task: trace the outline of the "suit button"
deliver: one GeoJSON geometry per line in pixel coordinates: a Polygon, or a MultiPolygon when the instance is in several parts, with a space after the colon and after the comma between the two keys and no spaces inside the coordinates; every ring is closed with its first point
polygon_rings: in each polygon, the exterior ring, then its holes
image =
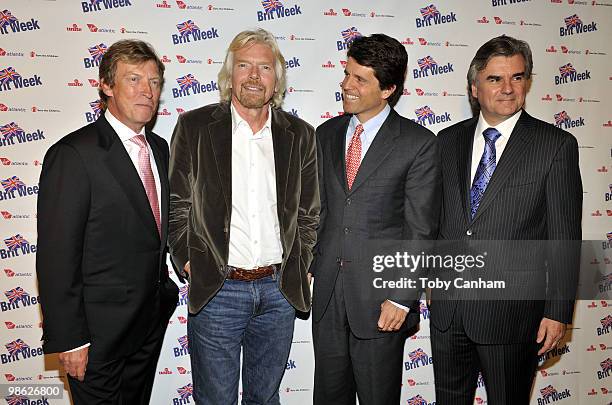
{"type": "Polygon", "coordinates": [[[473,232],[471,229],[469,229],[466,231],[466,235],[468,236],[472,236],[473,232]]]}
{"type": "Polygon", "coordinates": [[[346,201],[346,205],[351,205],[351,198],[347,198],[346,201]]]}
{"type": "Polygon", "coordinates": [[[345,227],[344,229],[344,233],[347,234],[351,233],[350,232],[350,228],[349,227],[345,227]]]}

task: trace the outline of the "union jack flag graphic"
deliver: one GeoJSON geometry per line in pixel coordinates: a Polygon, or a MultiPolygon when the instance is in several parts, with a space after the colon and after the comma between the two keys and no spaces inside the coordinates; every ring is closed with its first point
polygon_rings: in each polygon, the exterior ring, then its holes
{"type": "Polygon", "coordinates": [[[425,302],[420,302],[420,307],[419,305],[420,313],[422,316],[426,316],[429,314],[429,310],[425,302]]]}
{"type": "Polygon", "coordinates": [[[107,46],[103,43],[98,44],[100,45],[95,45],[91,47],[87,48],[93,60],[99,62],[104,54],[105,54],[107,50],[107,46]]]}
{"type": "Polygon", "coordinates": [[[417,361],[420,359],[426,358],[427,356],[427,354],[421,349],[423,348],[417,348],[416,350],[409,352],[409,357],[411,361],[417,361]]]}
{"type": "Polygon", "coordinates": [[[8,67],[8,68],[0,70],[0,85],[3,85],[15,80],[16,79],[21,77],[14,69],[13,67],[8,67]]]}
{"type": "Polygon", "coordinates": [[[612,315],[609,315],[605,317],[601,319],[600,318],[600,322],[602,326],[602,327],[607,328],[612,326],[612,315]]]}
{"type": "Polygon", "coordinates": [[[415,113],[419,122],[423,122],[425,119],[434,115],[433,111],[431,110],[429,106],[424,106],[415,110],[415,113]]]}
{"type": "Polygon", "coordinates": [[[0,134],[3,135],[4,139],[9,139],[13,137],[13,136],[24,135],[25,133],[15,122],[11,122],[11,123],[1,126],[0,127],[0,134]]]}
{"type": "Polygon", "coordinates": [[[437,64],[434,59],[430,56],[426,56],[426,57],[417,60],[418,65],[421,70],[424,70],[428,68],[432,69],[432,68],[437,66],[437,64]]]}
{"type": "Polygon", "coordinates": [[[5,346],[10,355],[12,356],[16,354],[21,353],[24,349],[29,348],[29,344],[28,346],[22,339],[15,339],[17,340],[5,344],[5,346]]]}
{"type": "Polygon", "coordinates": [[[178,393],[181,399],[186,399],[193,395],[193,385],[194,384],[190,383],[186,385],[177,389],[177,393],[178,393]]]}
{"type": "Polygon", "coordinates": [[[566,111],[561,111],[561,112],[554,114],[555,123],[558,125],[559,125],[562,123],[570,120],[570,118],[567,113],[566,111]]]}
{"type": "Polygon", "coordinates": [[[195,31],[199,31],[199,27],[191,20],[190,20],[185,21],[185,22],[177,24],[177,28],[182,37],[188,35],[186,34],[192,33],[195,31]]]}
{"type": "Polygon", "coordinates": [[[10,24],[17,21],[17,18],[13,16],[9,10],[5,9],[6,10],[0,11],[0,28],[10,24]]]}
{"type": "Polygon", "coordinates": [[[579,25],[582,25],[582,22],[579,17],[575,14],[574,15],[564,18],[564,21],[567,28],[570,28],[575,27],[579,25]]]}
{"type": "Polygon", "coordinates": [[[186,284],[179,289],[179,293],[180,299],[186,299],[188,298],[189,286],[190,285],[186,284]]]}
{"type": "Polygon", "coordinates": [[[274,11],[281,8],[284,8],[283,4],[280,1],[276,0],[262,0],[262,5],[266,13],[274,11]]]}
{"type": "Polygon", "coordinates": [[[98,5],[102,0],[90,0],[90,4],[94,5],[98,5]]]}
{"type": "Polygon", "coordinates": [[[16,395],[15,394],[5,397],[7,404],[8,405],[24,405],[26,400],[28,400],[28,397],[21,395],[16,395]]]}
{"type": "Polygon", "coordinates": [[[23,238],[20,234],[17,234],[13,236],[5,239],[4,240],[4,241],[9,251],[13,251],[22,246],[25,246],[29,244],[28,241],[23,238]]]}
{"type": "Polygon", "coordinates": [[[12,289],[11,290],[5,291],[5,295],[11,304],[19,300],[23,302],[24,298],[29,297],[29,294],[22,289],[24,288],[18,287],[12,289]]]}
{"type": "Polygon", "coordinates": [[[429,6],[423,8],[419,8],[422,16],[425,20],[428,20],[435,16],[441,14],[433,4],[430,4],[429,6]]]}
{"type": "Polygon", "coordinates": [[[188,349],[188,335],[183,335],[185,336],[182,336],[177,339],[182,349],[188,349]]]}
{"type": "Polygon", "coordinates": [[[539,390],[541,394],[543,399],[545,399],[551,396],[552,395],[557,393],[556,389],[551,385],[549,385],[539,390]]]}
{"type": "Polygon", "coordinates": [[[100,114],[102,110],[102,103],[100,99],[94,101],[89,103],[89,104],[93,111],[96,116],[100,114]]]}
{"type": "Polygon", "coordinates": [[[25,187],[25,183],[20,180],[17,176],[13,176],[11,177],[1,181],[1,184],[5,191],[9,192],[17,190],[21,187],[25,187]]]}
{"type": "Polygon", "coordinates": [[[612,232],[609,232],[606,234],[607,236],[608,241],[612,241],[612,232]]]}
{"type": "Polygon", "coordinates": [[[600,365],[604,373],[609,371],[612,370],[612,360],[611,358],[607,358],[607,359],[601,362],[600,365]]]}
{"type": "Polygon", "coordinates": [[[570,75],[571,73],[575,73],[576,71],[572,64],[571,63],[567,63],[567,64],[560,67],[559,68],[560,73],[561,77],[566,77],[570,75]]]}
{"type": "Polygon", "coordinates": [[[193,87],[199,83],[192,74],[187,74],[187,75],[177,78],[176,80],[179,85],[181,90],[185,90],[191,87],[193,87]]]}
{"type": "Polygon", "coordinates": [[[427,401],[419,394],[420,395],[417,395],[408,399],[407,403],[409,404],[407,405],[427,405],[427,401]]]}
{"type": "Polygon", "coordinates": [[[345,42],[353,41],[353,40],[362,36],[362,35],[354,26],[349,28],[345,30],[341,31],[342,38],[346,41],[345,42]]]}
{"type": "Polygon", "coordinates": [[[602,276],[601,281],[601,282],[606,284],[607,285],[612,284],[612,273],[602,276]]]}

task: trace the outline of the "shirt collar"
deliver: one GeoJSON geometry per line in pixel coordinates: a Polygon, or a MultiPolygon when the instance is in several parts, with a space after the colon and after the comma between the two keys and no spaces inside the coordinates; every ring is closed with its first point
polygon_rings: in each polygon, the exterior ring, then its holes
{"type": "Polygon", "coordinates": [[[120,121],[119,121],[107,108],[105,112],[105,117],[111,126],[115,131],[119,137],[122,142],[128,141],[129,140],[136,135],[145,135],[144,125],[139,134],[135,134],[133,130],[132,130],[120,121]]]}
{"type": "MultiPolygon", "coordinates": [[[[251,130],[249,124],[242,118],[235,108],[232,101],[230,103],[231,108],[232,126],[232,134],[236,133],[237,129],[242,125],[246,125],[250,132],[251,130]]],[[[270,105],[268,105],[268,116],[265,124],[262,128],[258,133],[252,135],[264,134],[264,130],[269,129],[271,132],[271,123],[272,113],[270,105]]]]}
{"type": "Polygon", "coordinates": [[[506,120],[505,120],[496,126],[492,126],[487,123],[483,116],[482,112],[480,112],[477,126],[475,136],[482,134],[485,129],[490,128],[494,128],[498,130],[502,136],[508,140],[514,128],[522,113],[522,109],[506,120]]]}
{"type": "MultiPolygon", "coordinates": [[[[370,119],[365,123],[362,124],[364,131],[362,137],[369,139],[374,137],[377,133],[387,118],[391,110],[391,108],[387,103],[384,108],[375,116],[370,119]]],[[[361,123],[357,117],[357,115],[353,115],[349,123],[348,133],[353,134],[357,125],[361,123]]]]}

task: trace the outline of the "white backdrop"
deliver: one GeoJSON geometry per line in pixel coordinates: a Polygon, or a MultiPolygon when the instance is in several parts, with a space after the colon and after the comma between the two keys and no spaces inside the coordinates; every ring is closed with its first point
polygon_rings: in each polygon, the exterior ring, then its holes
{"type": "MultiPolygon", "coordinates": [[[[316,126],[343,111],[338,91],[346,56],[342,31],[353,30],[365,35],[381,31],[402,41],[410,57],[405,93],[396,108],[402,115],[415,119],[415,109],[429,106],[433,120],[422,123],[434,132],[469,117],[465,74],[476,49],[489,38],[505,33],[528,41],[534,53],[534,76],[526,107],[531,114],[554,124],[556,119],[578,138],[584,190],[583,238],[601,240],[583,260],[584,266],[597,266],[602,276],[594,281],[603,294],[578,302],[574,325],[561,349],[547,357],[537,375],[531,403],[539,405],[555,403],[608,404],[612,401],[610,370],[612,319],[609,296],[612,241],[611,120],[609,95],[612,89],[611,50],[612,2],[563,0],[476,0],[459,2],[448,0],[397,1],[281,1],[283,8],[266,15],[261,1],[229,1],[93,0],[89,1],[1,0],[0,5],[0,167],[0,237],[0,287],[4,293],[0,298],[0,385],[12,382],[41,384],[66,380],[58,369],[56,356],[41,356],[41,322],[35,273],[37,183],[43,154],[57,139],[95,119],[97,111],[97,64],[88,49],[97,46],[103,48],[122,38],[138,38],[152,43],[166,64],[166,81],[155,131],[169,140],[179,113],[218,100],[217,77],[227,46],[235,34],[246,28],[261,27],[274,33],[288,63],[289,86],[283,108],[316,126]],[[191,74],[201,85],[180,93],[177,78],[191,74]],[[416,61],[429,55],[438,66],[436,72],[420,70],[416,61]],[[181,38],[177,26],[191,20],[199,29],[181,38]],[[420,9],[432,5],[438,15],[424,21],[420,9]],[[15,344],[24,348],[12,355],[15,344]],[[557,393],[546,397],[540,390],[557,393]],[[569,74],[565,80],[560,69],[569,74]]],[[[188,349],[178,342],[186,333],[186,305],[183,297],[170,323],[159,364],[152,405],[194,403],[189,393],[191,377],[188,349]]],[[[427,308],[422,306],[421,331],[407,341],[401,403],[435,404],[427,308]],[[409,353],[420,349],[425,355],[416,356],[409,353]]],[[[313,359],[309,321],[298,320],[287,370],[280,389],[283,404],[311,404],[313,359]]],[[[480,383],[475,403],[486,403],[486,391],[480,383]]],[[[36,403],[4,397],[0,403],[36,403]]],[[[48,403],[68,404],[68,398],[48,403]]]]}

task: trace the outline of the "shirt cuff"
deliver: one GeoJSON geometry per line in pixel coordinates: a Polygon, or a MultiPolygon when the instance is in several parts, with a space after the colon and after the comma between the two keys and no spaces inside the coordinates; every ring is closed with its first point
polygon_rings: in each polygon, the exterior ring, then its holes
{"type": "Polygon", "coordinates": [[[391,303],[397,307],[403,310],[408,313],[409,312],[409,308],[400,304],[397,303],[391,300],[387,300],[391,303]]]}
{"type": "Polygon", "coordinates": [[[90,346],[91,344],[92,343],[87,343],[83,345],[73,349],[69,350],[68,350],[62,353],[68,353],[77,351],[90,346]]]}

